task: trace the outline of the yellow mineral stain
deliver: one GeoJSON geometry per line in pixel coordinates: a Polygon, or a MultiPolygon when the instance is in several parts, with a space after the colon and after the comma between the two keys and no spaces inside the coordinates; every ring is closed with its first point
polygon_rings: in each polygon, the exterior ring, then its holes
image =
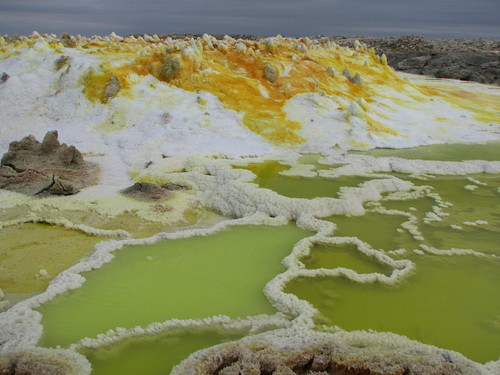
{"type": "Polygon", "coordinates": [[[379,121],[376,120],[372,118],[368,115],[366,115],[366,118],[368,126],[368,130],[372,133],[373,133],[377,135],[392,135],[394,136],[398,135],[398,132],[390,128],[379,121]]]}
{"type": "Polygon", "coordinates": [[[6,294],[31,293],[42,292],[51,280],[61,272],[75,264],[84,256],[90,253],[93,249],[94,245],[105,239],[89,236],[78,231],[42,224],[21,224],[10,227],[6,227],[0,230],[0,276],[0,287],[6,294]]]}
{"type": "Polygon", "coordinates": [[[440,84],[427,84],[423,83],[419,85],[421,91],[430,97],[438,97],[448,103],[455,108],[460,109],[466,109],[474,114],[473,118],[478,121],[483,122],[499,122],[499,114],[498,110],[499,106],[498,100],[498,96],[493,95],[489,95],[485,93],[469,91],[457,87],[440,84]]]}
{"type": "Polygon", "coordinates": [[[2,60],[17,56],[21,54],[21,51],[19,50],[11,50],[7,48],[0,48],[0,60],[2,60]]]}
{"type": "Polygon", "coordinates": [[[97,71],[93,69],[88,70],[81,79],[81,83],[83,87],[83,91],[88,100],[95,102],[106,103],[107,99],[105,96],[105,90],[110,80],[114,76],[116,76],[119,82],[121,87],[118,95],[122,95],[127,92],[130,87],[128,76],[130,72],[123,69],[113,68],[106,64],[102,64],[101,70],[97,71]]]}
{"type": "MultiPolygon", "coordinates": [[[[371,85],[392,85],[396,87],[404,82],[389,68],[382,64],[366,50],[346,58],[344,49],[321,46],[313,46],[307,51],[299,51],[297,46],[303,41],[281,40],[275,48],[267,48],[264,41],[249,41],[225,42],[219,46],[215,43],[211,48],[205,40],[199,40],[196,45],[199,50],[191,53],[179,53],[180,47],[167,50],[165,46],[138,40],[127,44],[129,48],[125,51],[116,47],[106,47],[96,42],[90,46],[100,49],[98,53],[111,59],[128,57],[130,62],[116,66],[109,64],[100,72],[91,71],[85,76],[83,84],[85,93],[90,100],[103,102],[103,94],[107,83],[113,75],[117,76],[122,86],[126,85],[128,74],[133,73],[140,76],[150,74],[167,83],[191,92],[206,91],[214,95],[228,108],[243,114],[243,123],[251,130],[273,143],[290,146],[298,145],[305,140],[297,133],[301,126],[299,122],[288,119],[283,109],[287,100],[299,94],[314,92],[341,97],[351,101],[362,98],[368,101],[377,92],[371,85]],[[167,78],[162,72],[162,67],[170,56],[177,58],[180,64],[179,74],[167,78]],[[357,73],[361,74],[362,85],[353,84],[342,73],[346,68],[352,77],[357,73]],[[266,67],[271,67],[275,74],[275,79],[265,75],[266,67]],[[335,76],[328,75],[327,68],[333,69],[335,76]],[[245,46],[238,49],[237,44],[245,46]]],[[[392,130],[374,120],[369,120],[369,129],[378,134],[384,133],[395,134],[392,130]]],[[[185,46],[193,46],[193,40],[185,40],[185,46]]]]}
{"type": "MultiPolygon", "coordinates": [[[[139,38],[78,38],[74,47],[103,59],[100,69],[88,71],[82,78],[83,91],[88,99],[94,102],[106,103],[104,92],[110,78],[116,76],[121,86],[118,96],[133,96],[133,91],[128,89],[137,82],[133,77],[151,75],[169,84],[191,92],[206,91],[217,97],[225,107],[241,114],[244,125],[272,143],[292,147],[306,141],[298,134],[301,124],[288,118],[284,108],[288,100],[299,94],[312,93],[324,94],[350,102],[363,98],[369,104],[380,104],[378,98],[382,97],[399,106],[412,107],[417,103],[428,103],[433,99],[447,102],[454,107],[470,111],[476,120],[483,122],[498,122],[497,97],[483,93],[470,92],[450,85],[424,82],[412,83],[398,76],[373,50],[359,45],[356,50],[340,47],[326,39],[312,41],[306,38],[294,39],[278,37],[264,40],[235,40],[231,38],[220,40],[205,36],[197,39],[186,38],[172,41],[157,40],[151,37],[139,38]],[[164,64],[172,58],[179,62],[179,68],[174,72],[164,64]],[[352,83],[344,73],[348,71],[350,77],[360,74],[361,84],[352,83]]],[[[368,108],[366,119],[369,131],[377,135],[397,135],[394,131],[373,118],[371,114],[380,115],[375,108],[368,108]]],[[[30,38],[20,41],[3,43],[0,49],[3,59],[34,43],[30,38]]],[[[60,42],[48,39],[49,46],[57,50],[64,48],[60,42]]],[[[111,122],[102,126],[111,130],[121,127],[111,122]]]]}

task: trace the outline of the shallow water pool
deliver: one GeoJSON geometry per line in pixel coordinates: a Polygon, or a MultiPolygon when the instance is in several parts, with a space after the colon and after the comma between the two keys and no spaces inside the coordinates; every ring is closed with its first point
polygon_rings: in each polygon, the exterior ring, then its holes
{"type": "MultiPolygon", "coordinates": [[[[312,177],[308,178],[297,176],[282,175],[279,172],[289,169],[289,166],[283,165],[275,161],[268,161],[263,163],[253,164],[244,167],[257,175],[253,182],[257,184],[262,188],[267,188],[287,197],[294,198],[304,198],[311,199],[317,197],[337,197],[341,187],[353,187],[371,179],[370,177],[354,176],[343,176],[335,178],[312,177]]],[[[327,169],[324,165],[320,169],[327,169]]]]}
{"type": "Polygon", "coordinates": [[[94,245],[104,239],[87,235],[78,231],[45,224],[26,223],[0,229],[0,286],[6,294],[25,294],[42,292],[56,275],[75,264],[83,257],[93,251],[94,245]],[[47,270],[47,275],[40,274],[40,270],[47,270]]]}
{"type": "Polygon", "coordinates": [[[192,353],[200,349],[230,341],[234,341],[248,334],[248,332],[236,331],[225,329],[217,329],[203,328],[201,329],[187,329],[150,336],[146,336],[123,340],[116,344],[95,349],[87,349],[79,351],[92,362],[92,375],[122,375],[126,374],[159,375],[169,374],[172,368],[192,353]]]}
{"type": "Polygon", "coordinates": [[[153,322],[160,322],[170,319],[199,319],[222,314],[234,318],[263,314],[272,314],[276,312],[266,299],[262,291],[266,283],[285,268],[279,262],[290,253],[294,243],[311,234],[290,223],[284,226],[235,226],[212,235],[173,240],[164,240],[151,245],[128,246],[116,252],[113,261],[96,270],[84,274],[87,280],[81,288],[64,293],[39,309],[43,316],[44,333],[40,346],[66,346],[87,337],[92,337],[116,327],[132,328],[138,325],[144,326],[153,322]]]}
{"type": "Polygon", "coordinates": [[[417,255],[410,257],[417,265],[417,271],[407,279],[395,285],[385,285],[378,283],[358,283],[342,277],[297,278],[287,285],[286,291],[312,303],[322,315],[319,319],[323,324],[326,317],[330,324],[337,325],[346,330],[371,329],[378,331],[388,331],[404,335],[425,343],[460,352],[471,359],[481,362],[497,360],[500,353],[500,299],[496,298],[500,281],[500,261],[496,259],[467,256],[451,256],[417,255]]]}
{"type": "Polygon", "coordinates": [[[469,144],[465,143],[451,144],[440,144],[401,149],[379,148],[366,151],[350,151],[350,153],[361,154],[380,157],[392,156],[401,158],[410,159],[432,160],[451,161],[475,160],[500,161],[500,142],[489,142],[482,144],[469,144]]]}

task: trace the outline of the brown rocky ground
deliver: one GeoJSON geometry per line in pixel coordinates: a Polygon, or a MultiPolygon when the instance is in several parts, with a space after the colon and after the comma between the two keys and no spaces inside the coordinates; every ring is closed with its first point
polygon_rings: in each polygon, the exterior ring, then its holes
{"type": "Polygon", "coordinates": [[[361,36],[357,37],[330,37],[338,44],[351,47],[356,39],[370,47],[374,47],[378,54],[385,53],[388,59],[388,63],[396,70],[415,74],[420,74],[443,78],[457,79],[487,84],[500,85],[500,40],[476,38],[472,39],[432,39],[414,35],[408,36],[380,37],[361,36]]]}

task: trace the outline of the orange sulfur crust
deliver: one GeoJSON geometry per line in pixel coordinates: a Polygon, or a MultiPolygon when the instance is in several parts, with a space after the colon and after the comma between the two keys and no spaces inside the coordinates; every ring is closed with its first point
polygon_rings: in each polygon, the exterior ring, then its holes
{"type": "MultiPolygon", "coordinates": [[[[314,93],[327,96],[337,104],[338,110],[345,112],[352,102],[362,102],[362,113],[357,115],[365,121],[367,131],[381,137],[400,135],[397,131],[382,123],[379,119],[388,119],[395,106],[419,108],[436,99],[456,108],[470,111],[474,119],[481,122],[494,122],[498,121],[497,96],[466,91],[449,85],[429,83],[411,83],[399,77],[387,64],[385,56],[377,56],[374,50],[356,41],[354,49],[343,48],[325,38],[317,40],[276,37],[258,40],[237,40],[226,36],[221,41],[207,35],[197,39],[189,38],[174,40],[148,36],[123,38],[113,35],[109,37],[94,37],[90,39],[79,37],[69,40],[45,38],[49,47],[62,54],[70,47],[101,59],[101,66],[95,70],[88,70],[79,80],[87,99],[105,104],[108,99],[104,94],[111,77],[115,76],[120,84],[120,96],[134,96],[132,86],[138,82],[137,77],[151,75],[168,84],[192,92],[205,91],[217,97],[224,106],[240,114],[243,124],[250,130],[274,144],[293,147],[306,141],[300,133],[301,123],[290,119],[284,109],[288,101],[298,95],[314,93]],[[172,59],[178,62],[178,70],[172,75],[165,74],[172,59]],[[388,99],[391,105],[381,102],[380,97],[388,99]],[[359,73],[360,81],[354,78],[359,73]]],[[[31,36],[9,41],[0,40],[0,50],[2,58],[11,57],[27,46],[33,47],[40,36],[31,36]]],[[[442,116],[436,115],[436,121],[445,121],[442,116]]],[[[345,114],[345,121],[349,121],[349,114],[345,114]]],[[[206,104],[200,97],[199,105],[206,104]]]]}

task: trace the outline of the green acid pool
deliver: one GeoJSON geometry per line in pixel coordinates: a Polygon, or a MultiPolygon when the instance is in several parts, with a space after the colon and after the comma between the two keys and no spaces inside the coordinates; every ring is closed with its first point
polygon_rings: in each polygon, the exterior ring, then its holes
{"type": "Polygon", "coordinates": [[[119,375],[130,374],[153,375],[164,375],[169,374],[172,368],[195,351],[215,345],[236,340],[248,334],[247,332],[224,329],[197,328],[193,329],[173,330],[175,331],[151,336],[145,336],[127,339],[115,344],[94,349],[84,349],[79,352],[86,356],[92,364],[92,375],[119,375]]]}
{"type": "MultiPolygon", "coordinates": [[[[426,240],[426,244],[441,249],[457,248],[462,249],[472,249],[489,254],[500,255],[500,193],[498,189],[500,185],[500,174],[476,174],[468,176],[440,176],[424,181],[411,179],[401,175],[397,177],[408,179],[417,185],[428,185],[446,202],[451,203],[450,207],[443,210],[450,215],[441,217],[441,221],[429,223],[419,222],[419,228],[426,240]]],[[[422,218],[425,211],[429,211],[433,204],[429,198],[424,198],[413,202],[399,201],[382,202],[384,207],[391,209],[399,209],[407,211],[410,206],[418,209],[412,213],[422,218]]]]}
{"type": "Polygon", "coordinates": [[[26,223],[7,227],[0,229],[0,287],[8,294],[27,294],[39,292],[45,290],[50,281],[61,272],[77,263],[86,255],[92,252],[95,244],[103,240],[102,238],[87,235],[79,231],[46,224],[26,223]],[[40,270],[45,270],[47,274],[40,274],[40,270]]]}
{"type": "Polygon", "coordinates": [[[370,245],[373,249],[394,250],[405,248],[414,249],[418,244],[408,232],[399,233],[397,230],[407,220],[407,216],[397,215],[391,215],[375,213],[354,217],[349,217],[338,215],[331,216],[325,219],[334,222],[337,226],[334,236],[345,237],[356,237],[370,245]]]}
{"type": "Polygon", "coordinates": [[[497,360],[500,353],[500,300],[498,294],[500,283],[500,260],[468,256],[443,256],[423,255],[411,257],[417,266],[417,271],[403,282],[390,286],[377,283],[358,283],[342,277],[332,278],[298,278],[289,283],[285,291],[310,302],[318,309],[322,316],[318,317],[323,324],[325,317],[332,324],[347,330],[369,329],[394,332],[422,342],[457,351],[476,361],[482,362],[497,360]]]}
{"type": "Polygon", "coordinates": [[[80,288],[63,294],[38,309],[43,315],[44,332],[40,346],[66,346],[85,337],[92,337],[116,327],[130,328],[171,319],[199,319],[221,314],[234,318],[240,318],[267,313],[272,314],[276,312],[266,299],[262,291],[266,283],[285,269],[279,261],[291,252],[293,246],[298,240],[311,234],[292,224],[282,226],[238,226],[207,236],[199,236],[174,240],[164,240],[152,245],[128,246],[116,252],[116,259],[97,270],[85,273],[86,283],[80,288]]]}
{"type": "Polygon", "coordinates": [[[359,273],[380,273],[388,275],[394,270],[392,268],[381,263],[372,257],[366,255],[358,250],[355,245],[349,244],[337,245],[331,244],[317,243],[312,246],[308,255],[300,259],[307,269],[314,269],[323,268],[330,269],[342,267],[351,269],[359,273]]]}
{"type": "MultiPolygon", "coordinates": [[[[356,176],[342,176],[334,178],[330,178],[316,177],[306,178],[299,176],[293,176],[283,175],[278,172],[288,170],[290,167],[275,161],[267,161],[262,163],[250,164],[243,168],[249,170],[254,173],[256,177],[253,182],[257,184],[262,188],[266,188],[274,191],[282,195],[292,198],[304,198],[311,199],[317,197],[337,197],[339,191],[341,187],[353,187],[372,179],[368,177],[356,176]]],[[[317,169],[329,169],[335,166],[321,166],[317,163],[317,169]]]]}
{"type": "Polygon", "coordinates": [[[349,153],[361,154],[382,157],[391,156],[409,159],[434,160],[449,161],[477,160],[500,161],[500,142],[488,142],[481,144],[470,144],[466,143],[452,144],[440,144],[401,149],[379,148],[366,151],[352,151],[349,153]]]}

